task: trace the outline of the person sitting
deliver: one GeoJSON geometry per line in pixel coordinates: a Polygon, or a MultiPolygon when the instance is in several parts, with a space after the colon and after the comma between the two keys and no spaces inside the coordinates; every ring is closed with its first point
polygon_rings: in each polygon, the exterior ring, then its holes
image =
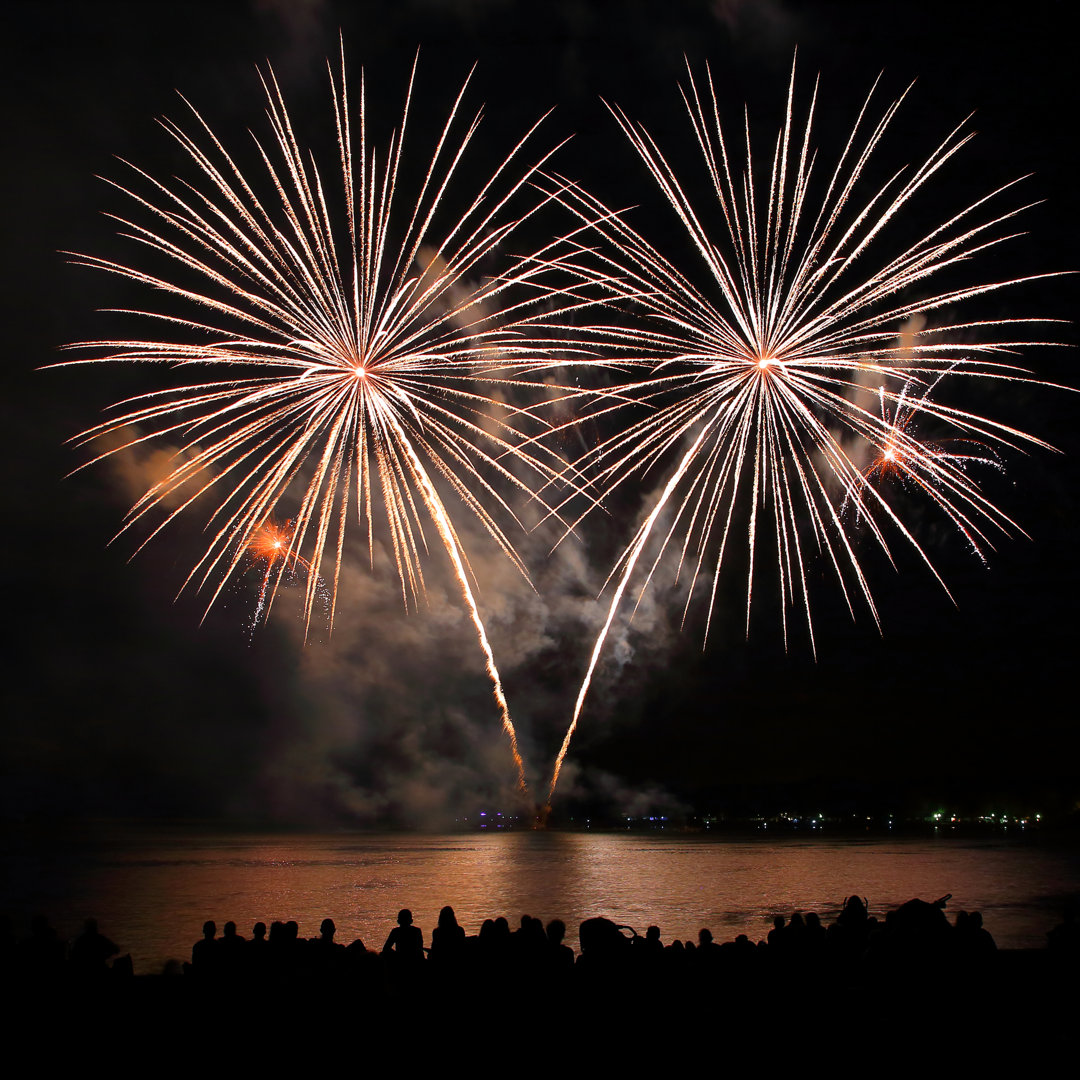
{"type": "Polygon", "coordinates": [[[429,953],[431,961],[446,965],[459,965],[463,960],[466,938],[465,931],[457,922],[453,908],[448,905],[441,909],[437,925],[432,934],[432,943],[429,953]]]}
{"type": "Polygon", "coordinates": [[[96,919],[90,918],[85,921],[83,933],[71,944],[70,962],[73,972],[80,977],[100,977],[108,972],[107,961],[119,952],[119,947],[99,932],[96,919]]]}
{"type": "Polygon", "coordinates": [[[400,909],[397,918],[398,925],[391,930],[382,951],[384,955],[393,954],[398,961],[411,964],[424,960],[423,932],[413,925],[413,917],[410,909],[400,909]]]}

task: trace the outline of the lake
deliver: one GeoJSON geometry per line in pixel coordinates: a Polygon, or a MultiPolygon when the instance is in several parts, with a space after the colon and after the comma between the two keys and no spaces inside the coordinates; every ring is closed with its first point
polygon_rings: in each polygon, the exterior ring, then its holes
{"type": "Polygon", "coordinates": [[[443,835],[344,833],[252,833],[180,825],[156,826],[90,826],[80,836],[9,827],[5,832],[4,906],[22,937],[34,912],[45,912],[64,937],[75,937],[85,917],[96,916],[103,932],[132,954],[137,974],[160,971],[167,958],[187,959],[206,919],[234,920],[245,938],[255,921],[296,920],[304,937],[315,937],[322,918],[333,917],[342,944],[360,937],[369,948],[381,948],[400,908],[409,906],[428,943],[441,906],[451,904],[467,933],[475,935],[484,919],[504,914],[515,928],[522,914],[566,921],[568,943],[577,948],[576,924],[590,915],[605,915],[642,933],[651,922],[659,925],[665,943],[676,937],[695,941],[699,928],[709,927],[719,942],[745,932],[755,941],[765,937],[774,914],[816,910],[828,924],[852,892],[867,897],[873,915],[917,896],[929,901],[952,892],[947,911],[979,910],[1000,948],[1040,948],[1069,898],[1080,898],[1080,855],[1074,848],[1028,832],[984,837],[830,837],[826,834],[716,836],[711,834],[514,832],[443,835]]]}

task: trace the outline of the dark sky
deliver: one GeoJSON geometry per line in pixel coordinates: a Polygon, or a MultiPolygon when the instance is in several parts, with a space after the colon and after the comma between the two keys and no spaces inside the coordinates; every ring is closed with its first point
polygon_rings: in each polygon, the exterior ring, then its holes
{"type": "MultiPolygon", "coordinates": [[[[762,135],[778,121],[795,48],[804,88],[821,72],[820,141],[836,149],[879,71],[889,98],[917,80],[880,153],[890,168],[921,160],[969,112],[977,137],[932,189],[948,211],[1025,173],[1021,236],[985,272],[1002,276],[1078,268],[1073,41],[1065,4],[801,3],[789,0],[592,4],[579,0],[402,0],[361,4],[251,0],[229,4],[8,3],[3,15],[6,354],[12,377],[5,398],[8,634],[0,808],[4,814],[181,814],[438,824],[480,803],[505,801],[511,774],[479,653],[439,552],[431,557],[429,610],[405,616],[387,558],[347,571],[339,628],[304,645],[289,599],[252,638],[253,577],[238,582],[200,625],[206,601],[178,590],[203,543],[199,520],[180,521],[130,562],[136,536],[111,540],[132,497],[118,468],[104,464],[64,479],[85,458],[64,441],[95,422],[103,406],[145,386],[146,374],[113,368],[40,372],[65,343],[107,336],[125,323],[96,310],[140,302],[130,286],[66,263],[62,250],[131,258],[103,212],[128,209],[96,176],[123,176],[118,156],[165,177],[183,165],[154,118],[184,115],[183,91],[230,148],[265,121],[255,64],[272,62],[297,124],[324,130],[330,113],[324,66],[342,31],[351,69],[366,68],[374,124],[393,124],[416,47],[422,56],[418,101],[439,120],[474,60],[479,62],[470,101],[487,103],[482,138],[504,148],[547,108],[546,146],[574,134],[558,164],[612,202],[642,205],[636,222],[656,240],[676,226],[599,99],[617,102],[673,147],[690,136],[676,88],[687,58],[696,71],[708,60],[730,117],[746,102],[762,135]]],[[[628,810],[777,805],[789,797],[877,807],[943,800],[1069,808],[1080,798],[1080,747],[1072,681],[1076,648],[1077,396],[1062,391],[1001,385],[986,391],[977,405],[1061,449],[1011,455],[986,490],[1030,536],[1002,537],[985,567],[955,532],[912,497],[901,508],[954,594],[955,606],[915,557],[901,551],[896,571],[865,552],[884,630],[861,609],[853,623],[822,566],[812,566],[818,657],[797,630],[784,650],[777,613],[764,591],[746,642],[738,568],[720,584],[721,613],[704,652],[697,613],[680,633],[678,600],[656,588],[600,673],[565,779],[566,805],[628,810]]],[[[495,650],[535,777],[548,771],[570,711],[599,610],[592,600],[648,489],[625,495],[623,510],[547,560],[551,536],[521,539],[540,597],[527,591],[491,544],[463,522],[495,650]]],[[[1077,281],[1066,276],[988,302],[982,317],[1031,312],[1069,320],[1076,308],[1077,281]]],[[[1039,349],[1024,357],[1043,379],[1078,386],[1073,351],[1039,349]]],[[[1052,333],[1072,343],[1076,328],[1063,324],[1052,333]]]]}

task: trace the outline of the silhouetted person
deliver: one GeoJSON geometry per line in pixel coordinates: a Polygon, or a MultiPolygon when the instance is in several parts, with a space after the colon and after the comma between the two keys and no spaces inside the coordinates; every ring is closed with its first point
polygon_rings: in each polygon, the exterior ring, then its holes
{"type": "Polygon", "coordinates": [[[563,943],[566,931],[565,923],[560,919],[552,919],[546,927],[546,963],[548,971],[556,975],[563,975],[572,970],[575,962],[574,951],[563,943]]]}
{"type": "Polygon", "coordinates": [[[783,915],[776,915],[773,919],[773,929],[768,932],[767,941],[769,945],[778,948],[782,948],[785,943],[785,921],[783,915]]]}
{"type": "Polygon", "coordinates": [[[345,947],[333,941],[337,927],[331,918],[325,918],[320,925],[320,936],[309,942],[308,955],[311,962],[311,974],[317,978],[326,979],[336,979],[343,973],[345,957],[345,947]]]}
{"type": "Polygon", "coordinates": [[[218,972],[218,958],[216,936],[216,925],[214,921],[209,920],[203,924],[203,938],[192,947],[191,971],[200,978],[214,977],[218,972]]]}
{"type": "Polygon", "coordinates": [[[707,928],[700,928],[698,936],[698,960],[714,959],[719,946],[715,942],[711,931],[707,928]]]}
{"type": "Polygon", "coordinates": [[[447,904],[440,911],[437,924],[432,933],[432,942],[429,954],[431,960],[441,965],[460,966],[464,959],[466,938],[464,929],[458,924],[453,908],[447,904]]]}
{"type": "Polygon", "coordinates": [[[847,929],[861,930],[866,924],[868,917],[868,905],[865,899],[852,895],[846,901],[840,914],[837,919],[837,925],[847,929]]]}
{"type": "Polygon", "coordinates": [[[868,902],[856,895],[851,895],[845,902],[842,910],[835,923],[830,926],[827,932],[827,941],[833,955],[849,965],[857,961],[867,947],[872,927],[868,912],[868,902]]]}
{"type": "Polygon", "coordinates": [[[83,933],[71,944],[70,962],[73,975],[84,978],[100,978],[108,973],[107,961],[119,952],[119,947],[99,932],[96,919],[90,918],[85,921],[83,933]]]}
{"type": "Polygon", "coordinates": [[[959,955],[967,959],[976,960],[996,952],[997,948],[993,938],[983,926],[981,911],[969,912],[960,911],[957,916],[954,931],[959,955]]]}
{"type": "Polygon", "coordinates": [[[238,935],[236,923],[229,920],[223,927],[223,936],[217,943],[219,967],[222,975],[231,978],[238,978],[243,972],[246,958],[245,939],[238,935]]]}
{"type": "Polygon", "coordinates": [[[265,922],[259,921],[254,924],[252,932],[252,938],[245,943],[244,965],[245,975],[252,980],[259,980],[270,971],[271,959],[270,947],[267,938],[267,927],[265,922]]]}
{"type": "Polygon", "coordinates": [[[303,950],[303,944],[299,937],[299,926],[296,920],[289,920],[282,925],[280,936],[281,948],[275,961],[276,972],[281,976],[287,979],[295,976],[301,971],[304,963],[303,950]]]}
{"type": "Polygon", "coordinates": [[[632,945],[634,956],[635,966],[640,977],[651,980],[659,977],[664,960],[664,949],[660,935],[660,928],[656,925],[649,925],[644,936],[633,938],[632,945]]]}
{"type": "Polygon", "coordinates": [[[547,949],[547,938],[541,921],[527,914],[522,916],[519,929],[511,935],[511,951],[512,961],[519,975],[527,979],[535,975],[543,968],[547,949]]]}
{"type": "Polygon", "coordinates": [[[474,948],[475,965],[483,978],[490,982],[499,980],[503,975],[507,960],[506,942],[510,935],[501,935],[495,919],[485,919],[481,926],[474,948]]]}
{"type": "Polygon", "coordinates": [[[410,909],[400,909],[397,918],[397,926],[391,930],[382,951],[384,955],[393,954],[398,961],[411,964],[423,961],[423,935],[421,930],[413,925],[413,917],[410,909]]]}

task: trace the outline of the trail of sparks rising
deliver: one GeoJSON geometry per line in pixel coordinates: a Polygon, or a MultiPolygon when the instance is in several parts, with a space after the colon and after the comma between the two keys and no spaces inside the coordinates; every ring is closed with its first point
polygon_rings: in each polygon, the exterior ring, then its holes
{"type": "MultiPolygon", "coordinates": [[[[460,117],[468,77],[454,100],[418,190],[400,198],[399,178],[417,68],[411,72],[401,122],[382,161],[369,145],[362,75],[356,155],[342,54],[340,80],[329,72],[346,221],[336,222],[318,165],[302,151],[272,70],[263,79],[273,139],[254,143],[276,201],[264,201],[194,107],[195,136],[168,120],[161,123],[195,165],[195,181],[164,183],[131,165],[147,195],[113,183],[152,219],[149,226],[118,217],[122,233],[172,268],[170,274],[76,253],[75,262],[129,279],[197,309],[197,318],[153,310],[131,312],[178,329],[177,340],[107,340],[70,346],[100,354],[67,363],[162,363],[183,373],[202,365],[210,375],[118,402],[120,415],[82,433],[82,445],[131,425],[138,430],[93,460],[162,436],[181,442],[171,472],[148,489],[129,512],[122,533],[156,510],[164,513],[143,544],[203,496],[212,538],[182,586],[212,586],[211,606],[246,554],[273,540],[265,524],[283,501],[293,505],[288,560],[306,569],[304,614],[309,629],[324,557],[332,563],[329,621],[333,626],[351,502],[374,561],[376,507],[382,506],[406,609],[418,607],[423,594],[424,517],[435,524],[476,628],[522,789],[526,778],[501,680],[473,593],[463,550],[432,473],[461,499],[527,580],[522,561],[486,503],[518,522],[496,484],[529,497],[565,473],[561,458],[518,430],[519,423],[544,426],[512,397],[544,384],[540,373],[555,366],[557,316],[576,301],[545,282],[560,267],[559,240],[518,260],[504,276],[480,279],[480,265],[549,200],[530,185],[554,149],[532,164],[520,164],[535,124],[480,187],[469,192],[460,218],[448,210],[463,181],[459,167],[480,120],[460,117]],[[515,218],[506,209],[525,194],[532,200],[515,218]]],[[[270,604],[281,581],[280,571],[270,585],[270,604]]]]}
{"type": "Polygon", "coordinates": [[[892,219],[971,137],[955,128],[918,168],[864,192],[859,179],[905,95],[871,120],[872,87],[817,206],[810,178],[817,158],[810,144],[817,85],[800,134],[795,119],[795,67],[767,179],[755,170],[747,123],[742,166],[729,154],[710,72],[700,88],[691,71],[683,99],[716,203],[697,207],[650,134],[615,107],[612,113],[672,207],[708,271],[709,285],[701,289],[613,210],[578,188],[559,196],[597,236],[598,280],[612,301],[645,320],[592,329],[648,376],[597,396],[597,413],[645,408],[578,464],[595,470],[599,490],[581,517],[624,482],[674,458],[668,481],[607,579],[615,584],[548,787],[549,805],[608,635],[636,567],[655,531],[659,550],[644,572],[638,602],[669,549],[677,549],[676,579],[688,577],[685,617],[698,582],[711,576],[705,639],[715,610],[720,565],[745,513],[747,633],[758,545],[766,534],[774,544],[785,642],[789,606],[801,606],[812,648],[814,637],[805,561],[813,549],[831,565],[851,613],[858,596],[881,625],[851,534],[857,522],[893,561],[885,530],[894,527],[944,586],[928,555],[873,484],[883,469],[861,470],[852,458],[856,446],[901,455],[898,467],[942,509],[978,551],[988,544],[986,530],[1017,528],[963,471],[961,460],[916,439],[914,417],[925,416],[982,446],[1048,445],[1030,434],[932,399],[942,374],[1024,382],[1027,371],[985,358],[1052,341],[1007,339],[1014,327],[1052,321],[1035,318],[950,322],[897,338],[901,327],[920,314],[941,311],[1033,277],[942,287],[936,276],[1011,238],[1005,225],[1021,208],[986,215],[986,205],[1014,185],[1005,184],[865,271],[892,219]],[[859,402],[866,384],[878,386],[880,409],[859,402]],[[739,510],[740,494],[748,486],[746,509],[739,510]],[[991,340],[959,344],[980,333],[991,340]]]}

